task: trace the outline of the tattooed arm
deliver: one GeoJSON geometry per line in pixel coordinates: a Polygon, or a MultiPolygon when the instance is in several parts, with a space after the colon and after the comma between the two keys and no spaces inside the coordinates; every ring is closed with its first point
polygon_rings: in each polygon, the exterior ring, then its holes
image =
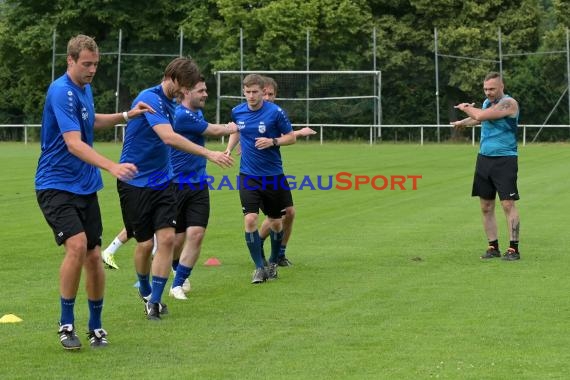
{"type": "Polygon", "coordinates": [[[507,117],[516,117],[518,113],[518,104],[515,99],[508,97],[503,97],[499,102],[486,109],[477,108],[465,103],[457,107],[473,119],[480,121],[501,119],[507,117]]]}

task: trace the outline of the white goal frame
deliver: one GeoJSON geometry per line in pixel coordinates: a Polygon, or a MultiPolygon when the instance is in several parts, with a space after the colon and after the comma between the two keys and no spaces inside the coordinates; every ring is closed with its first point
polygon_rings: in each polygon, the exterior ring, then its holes
{"type": "MultiPolygon", "coordinates": [[[[224,70],[216,72],[216,123],[220,123],[220,112],[222,100],[235,99],[236,104],[245,100],[243,94],[229,95],[225,95],[221,93],[221,86],[224,75],[240,75],[242,80],[247,74],[258,74],[273,77],[277,75],[305,75],[305,96],[301,98],[290,99],[286,98],[281,98],[283,100],[305,101],[305,119],[304,123],[297,120],[292,120],[294,127],[304,127],[319,128],[321,132],[320,137],[321,143],[323,143],[323,128],[345,127],[356,128],[370,128],[370,144],[374,142],[379,133],[382,117],[381,94],[381,71],[377,70],[365,71],[330,71],[308,70],[292,71],[270,70],[224,70]],[[370,123],[364,124],[354,124],[350,123],[340,124],[324,123],[311,119],[311,102],[322,100],[363,99],[372,98],[374,102],[374,110],[370,119],[370,123]],[[320,97],[311,97],[310,90],[310,79],[312,74],[319,75],[357,75],[370,76],[375,81],[372,83],[373,93],[368,95],[348,96],[320,97]]],[[[275,103],[279,103],[280,97],[278,95],[275,103]]]]}

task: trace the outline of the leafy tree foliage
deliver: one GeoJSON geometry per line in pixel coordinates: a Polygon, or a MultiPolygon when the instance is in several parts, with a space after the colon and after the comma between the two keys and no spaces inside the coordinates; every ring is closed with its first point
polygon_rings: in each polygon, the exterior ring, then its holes
{"type": "MultiPolygon", "coordinates": [[[[487,2],[472,0],[195,0],[184,2],[156,0],[148,7],[131,0],[84,0],[80,2],[57,0],[47,2],[6,0],[0,2],[0,82],[4,90],[0,95],[0,123],[39,123],[46,89],[52,79],[52,35],[56,31],[56,64],[53,69],[56,77],[65,71],[65,44],[70,36],[79,33],[95,36],[103,54],[94,86],[98,112],[113,112],[116,108],[125,109],[140,90],[159,82],[166,63],[178,54],[189,55],[197,60],[206,76],[209,89],[215,89],[214,74],[217,70],[368,70],[382,69],[383,124],[436,124],[436,84],[434,31],[437,30],[438,74],[441,123],[461,117],[452,106],[458,102],[483,100],[482,79],[488,71],[502,68],[508,92],[520,101],[522,109],[521,121],[525,123],[568,123],[568,104],[558,100],[566,89],[565,54],[570,5],[567,0],[510,0],[487,2]],[[122,36],[119,98],[116,94],[119,30],[122,36]],[[184,36],[183,42],[178,39],[180,31],[184,36]],[[307,44],[311,56],[307,62],[307,44]],[[377,40],[373,44],[373,30],[377,40]]],[[[206,116],[213,119],[214,101],[207,103],[206,116]]]]}

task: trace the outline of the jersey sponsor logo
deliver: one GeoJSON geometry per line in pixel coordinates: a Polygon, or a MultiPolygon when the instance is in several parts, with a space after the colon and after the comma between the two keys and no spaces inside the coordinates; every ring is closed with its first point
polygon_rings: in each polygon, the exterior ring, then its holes
{"type": "Polygon", "coordinates": [[[88,113],[87,109],[84,107],[82,107],[81,112],[82,118],[83,120],[87,120],[89,116],[88,113]]]}
{"type": "Polygon", "coordinates": [[[238,121],[237,126],[239,131],[240,130],[241,130],[245,128],[245,122],[241,121],[238,121]]]}

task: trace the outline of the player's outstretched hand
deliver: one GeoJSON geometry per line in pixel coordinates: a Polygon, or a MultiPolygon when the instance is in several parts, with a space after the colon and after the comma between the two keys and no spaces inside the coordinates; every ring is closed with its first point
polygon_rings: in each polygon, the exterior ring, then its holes
{"type": "Polygon", "coordinates": [[[305,127],[299,130],[298,130],[297,134],[300,136],[305,137],[317,134],[317,132],[309,127],[305,127]]]}
{"type": "Polygon", "coordinates": [[[228,154],[227,153],[228,149],[224,152],[216,151],[209,151],[207,158],[210,161],[223,168],[228,168],[232,166],[234,161],[232,157],[228,154]]]}
{"type": "Polygon", "coordinates": [[[138,173],[138,169],[134,164],[128,163],[117,163],[112,166],[109,171],[112,175],[122,181],[127,181],[131,179],[138,173]]]}
{"type": "Polygon", "coordinates": [[[141,101],[135,105],[135,107],[128,111],[127,114],[129,119],[138,117],[139,116],[144,113],[148,112],[155,113],[155,111],[152,107],[145,103],[141,101]]]}

